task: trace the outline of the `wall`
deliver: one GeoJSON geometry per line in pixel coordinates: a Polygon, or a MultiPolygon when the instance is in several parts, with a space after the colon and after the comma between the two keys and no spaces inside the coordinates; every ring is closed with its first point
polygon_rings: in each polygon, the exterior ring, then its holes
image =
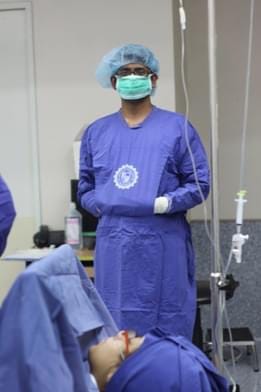
{"type": "MultiPolygon", "coordinates": [[[[248,35],[250,15],[250,1],[240,0],[216,0],[217,64],[219,127],[219,179],[220,235],[221,251],[226,265],[233,235],[236,231],[235,220],[236,204],[234,200],[239,189],[241,137],[242,131],[248,44],[248,35]]],[[[231,326],[249,326],[256,337],[261,337],[260,322],[260,299],[261,291],[258,283],[261,278],[261,273],[259,260],[261,252],[260,245],[260,226],[261,210],[259,204],[261,194],[260,179],[261,156],[259,151],[260,145],[260,117],[261,83],[259,74],[261,67],[261,56],[258,44],[258,38],[261,33],[261,26],[259,22],[261,15],[261,2],[255,2],[252,60],[249,101],[249,110],[246,145],[245,168],[245,186],[248,201],[244,210],[244,218],[243,233],[249,235],[249,239],[243,248],[242,264],[237,264],[233,261],[228,272],[233,274],[235,279],[240,282],[240,286],[236,290],[233,298],[227,302],[231,326]]],[[[190,118],[201,134],[209,152],[210,136],[210,122],[208,68],[208,0],[185,0],[184,4],[187,17],[186,44],[186,72],[190,102],[190,118]]],[[[201,211],[198,207],[191,213],[193,238],[196,252],[197,272],[198,279],[208,279],[211,269],[210,245],[206,235],[203,222],[199,220],[201,211]]],[[[174,17],[176,96],[176,106],[178,111],[184,111],[184,97],[180,77],[180,36],[178,14],[178,7],[179,1],[174,0],[174,17]]],[[[210,317],[209,306],[203,306],[203,320],[206,326],[210,327],[210,317]]]]}
{"type": "Polygon", "coordinates": [[[55,228],[63,228],[63,218],[66,212],[69,199],[69,181],[74,175],[74,168],[72,150],[72,142],[83,125],[89,123],[99,116],[119,109],[120,101],[115,91],[102,89],[95,80],[95,69],[102,56],[114,47],[129,42],[141,43],[151,48],[159,59],[161,63],[161,71],[159,87],[154,102],[170,109],[174,109],[174,67],[171,1],[158,2],[146,0],[142,2],[135,0],[127,7],[119,0],[113,0],[109,2],[105,0],[90,1],[82,0],[32,0],[33,14],[37,104],[40,160],[40,174],[42,209],[43,222],[55,228]]]}
{"type": "MultiPolygon", "coordinates": [[[[172,15],[172,1],[168,0],[162,2],[155,0],[134,1],[125,4],[120,0],[43,0],[31,0],[32,12],[35,64],[37,123],[39,146],[40,190],[42,223],[49,225],[53,230],[63,229],[63,221],[67,210],[70,197],[69,179],[74,178],[73,141],[82,126],[107,113],[118,110],[120,106],[119,98],[113,90],[101,88],[95,80],[95,69],[103,55],[114,47],[130,42],[143,44],[151,48],[159,59],[161,64],[159,85],[156,95],[153,99],[154,104],[173,110],[175,106],[174,66],[172,15]]],[[[18,210],[18,217],[10,237],[6,253],[32,246],[32,236],[27,234],[35,232],[30,222],[23,222],[21,227],[18,210]]],[[[0,264],[0,302],[18,273],[25,267],[21,263],[0,264]]],[[[25,2],[8,0],[8,2],[17,4],[25,2]]],[[[17,172],[17,179],[21,174],[17,172]]]]}
{"type": "MultiPolygon", "coordinates": [[[[48,224],[55,229],[62,228],[69,197],[69,180],[73,176],[72,141],[83,124],[88,123],[98,116],[119,108],[119,98],[110,90],[103,90],[95,81],[94,74],[96,66],[103,54],[113,47],[128,41],[139,42],[149,46],[154,50],[161,62],[160,85],[154,103],[171,109],[175,107],[174,90],[172,15],[174,16],[176,105],[178,111],[184,111],[184,100],[180,78],[180,67],[179,56],[180,52],[179,25],[177,21],[178,0],[173,0],[175,14],[172,14],[171,1],[134,1],[123,6],[123,2],[119,0],[98,0],[94,1],[78,0],[33,0],[33,11],[38,120],[38,126],[40,145],[40,174],[43,223],[48,224]]],[[[244,0],[218,0],[217,4],[218,72],[218,85],[220,124],[220,195],[221,215],[222,219],[233,219],[235,214],[234,198],[238,190],[243,103],[246,62],[249,13],[249,3],[244,0]]],[[[207,0],[186,0],[184,4],[187,12],[186,51],[186,69],[190,100],[190,119],[200,132],[206,146],[208,146],[210,125],[209,118],[207,37],[207,0]]],[[[261,27],[258,23],[261,15],[261,3],[256,1],[252,75],[250,89],[249,122],[246,154],[246,188],[248,192],[248,202],[245,209],[245,217],[249,219],[260,218],[261,212],[259,204],[261,190],[259,185],[261,164],[259,126],[260,79],[258,74],[261,60],[257,45],[261,27]]],[[[191,215],[194,220],[203,216],[199,206],[191,215]]],[[[230,234],[223,239],[225,248],[231,240],[230,234]]],[[[204,258],[202,268],[208,270],[209,260],[204,258]]],[[[255,246],[256,258],[260,256],[260,249],[255,246]]],[[[255,234],[254,243],[258,245],[258,234],[255,234]]],[[[22,240],[22,228],[19,236],[22,240]]]]}
{"type": "MultiPolygon", "coordinates": [[[[217,65],[219,128],[219,191],[220,213],[221,219],[234,219],[236,206],[234,200],[239,189],[241,139],[243,124],[243,115],[248,43],[248,34],[250,15],[250,1],[240,0],[220,0],[215,2],[216,6],[217,55],[217,65]]],[[[187,16],[186,45],[186,70],[190,102],[190,118],[200,132],[207,147],[210,142],[210,129],[208,67],[208,0],[187,0],[184,2],[187,16]]],[[[260,116],[261,82],[259,75],[261,64],[261,56],[258,44],[258,38],[261,33],[261,26],[259,22],[261,15],[261,2],[255,2],[253,41],[253,49],[249,101],[249,110],[246,146],[244,187],[247,191],[248,202],[245,207],[245,218],[252,219],[261,218],[261,210],[259,206],[259,201],[261,196],[260,177],[261,156],[259,152],[260,140],[260,116]]],[[[177,16],[178,1],[174,0],[174,13],[176,73],[176,102],[177,110],[184,111],[184,106],[183,90],[180,82],[180,49],[180,43],[179,22],[177,16]]],[[[193,216],[196,220],[199,216],[196,208],[193,216]]]]}
{"type": "Polygon", "coordinates": [[[74,175],[74,168],[72,156],[72,142],[83,125],[92,121],[99,116],[119,109],[119,99],[116,93],[109,89],[102,89],[95,80],[95,69],[102,56],[114,47],[127,42],[137,42],[151,47],[162,63],[159,87],[154,102],[170,109],[174,109],[174,75],[171,1],[160,2],[155,0],[133,1],[127,7],[119,0],[106,1],[66,0],[33,0],[33,7],[34,22],[38,110],[40,153],[41,190],[42,202],[42,214],[44,223],[58,229],[63,227],[63,218],[66,212],[69,200],[69,181],[74,175]]]}

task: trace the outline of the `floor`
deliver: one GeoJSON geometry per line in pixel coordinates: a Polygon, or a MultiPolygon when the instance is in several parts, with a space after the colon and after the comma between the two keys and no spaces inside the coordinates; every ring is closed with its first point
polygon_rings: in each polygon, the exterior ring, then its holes
{"type": "MultiPolygon", "coordinates": [[[[246,351],[240,349],[240,351],[235,352],[236,362],[234,367],[231,360],[229,359],[224,362],[226,367],[229,371],[237,384],[239,385],[239,389],[236,391],[245,392],[261,392],[261,369],[258,373],[253,370],[253,358],[252,354],[248,355],[246,351]]],[[[261,341],[258,341],[257,344],[258,356],[259,360],[259,364],[261,367],[261,341]]]]}

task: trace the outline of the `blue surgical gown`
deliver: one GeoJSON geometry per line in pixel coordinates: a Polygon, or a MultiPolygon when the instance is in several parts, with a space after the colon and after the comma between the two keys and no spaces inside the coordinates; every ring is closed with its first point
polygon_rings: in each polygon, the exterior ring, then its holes
{"type": "Polygon", "coordinates": [[[0,257],[2,254],[6,246],[7,238],[13,223],[16,214],[14,206],[12,197],[10,191],[7,186],[2,177],[0,175],[0,257]]]}
{"type": "Polygon", "coordinates": [[[218,372],[213,365],[203,353],[189,342],[186,338],[179,336],[172,336],[159,329],[155,329],[145,336],[145,340],[141,347],[133,354],[126,359],[116,373],[112,377],[105,390],[107,392],[136,392],[140,391],[159,392],[228,392],[228,387],[227,382],[218,372]]]}
{"type": "Polygon", "coordinates": [[[116,334],[118,330],[109,313],[92,283],[86,275],[84,270],[70,246],[64,245],[55,250],[47,257],[35,262],[22,273],[15,282],[3,303],[0,313],[0,392],[7,392],[99,392],[90,377],[90,371],[87,359],[88,348],[106,338],[116,334]]]}
{"type": "Polygon", "coordinates": [[[209,168],[206,154],[198,134],[191,124],[180,114],[154,107],[147,118],[140,124],[130,128],[124,120],[120,111],[102,118],[90,125],[83,136],[81,145],[80,174],[78,193],[83,208],[100,218],[97,230],[95,265],[95,280],[96,286],[119,328],[132,328],[142,335],[155,326],[162,327],[173,333],[181,334],[191,339],[195,317],[196,297],[194,274],[194,256],[190,228],[186,219],[186,211],[200,203],[202,199],[195,178],[190,152],[192,152],[198,181],[203,197],[207,197],[209,190],[209,168]],[[170,202],[169,211],[163,215],[154,215],[153,210],[155,197],[166,195],[170,202]]]}

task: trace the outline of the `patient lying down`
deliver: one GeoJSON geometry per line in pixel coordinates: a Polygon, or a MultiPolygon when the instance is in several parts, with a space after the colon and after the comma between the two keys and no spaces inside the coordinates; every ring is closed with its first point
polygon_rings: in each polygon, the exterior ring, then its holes
{"type": "Polygon", "coordinates": [[[98,385],[99,391],[114,392],[139,392],[143,391],[156,392],[168,392],[172,391],[187,392],[223,392],[228,391],[227,382],[217,371],[211,362],[207,359],[203,353],[183,337],[170,335],[159,329],[154,329],[143,337],[137,337],[132,333],[121,331],[115,336],[111,337],[100,343],[91,347],[89,351],[89,361],[92,373],[98,385]]]}

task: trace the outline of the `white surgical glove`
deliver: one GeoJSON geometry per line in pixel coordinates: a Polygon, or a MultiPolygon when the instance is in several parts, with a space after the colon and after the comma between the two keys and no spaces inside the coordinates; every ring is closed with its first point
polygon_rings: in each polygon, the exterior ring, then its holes
{"type": "Polygon", "coordinates": [[[169,199],[167,197],[163,196],[159,197],[157,197],[154,202],[154,213],[157,214],[163,214],[167,212],[169,207],[169,199]]]}

